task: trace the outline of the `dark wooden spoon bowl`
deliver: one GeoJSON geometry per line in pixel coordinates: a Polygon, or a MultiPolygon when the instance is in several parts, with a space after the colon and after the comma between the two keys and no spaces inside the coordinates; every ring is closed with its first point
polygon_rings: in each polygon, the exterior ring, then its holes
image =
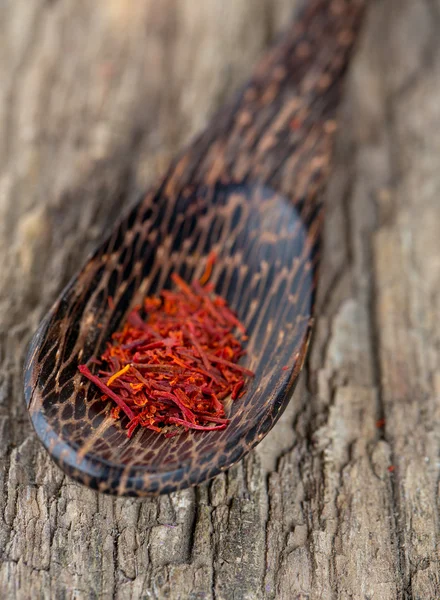
{"type": "Polygon", "coordinates": [[[138,496],[169,492],[205,481],[239,460],[266,435],[284,410],[305,358],[311,327],[318,270],[322,209],[322,190],[328,172],[342,81],[359,25],[364,0],[311,0],[290,31],[258,65],[253,78],[238,96],[237,100],[217,115],[205,132],[175,161],[165,178],[130,211],[59,297],[32,340],[25,366],[25,394],[33,426],[46,449],[65,472],[84,484],[104,492],[138,496]],[[170,274],[175,271],[188,280],[201,275],[204,257],[213,249],[218,256],[213,278],[217,293],[226,298],[250,331],[245,364],[256,372],[243,398],[227,405],[231,422],[223,432],[186,432],[170,439],[143,429],[130,439],[126,438],[125,421],[112,420],[108,406],[78,372],[78,365],[101,351],[112,332],[122,324],[129,310],[145,296],[170,286],[170,274]]]}

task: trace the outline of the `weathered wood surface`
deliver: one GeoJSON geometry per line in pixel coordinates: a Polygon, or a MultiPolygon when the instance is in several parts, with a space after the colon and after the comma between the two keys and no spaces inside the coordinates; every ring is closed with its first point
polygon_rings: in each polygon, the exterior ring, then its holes
{"type": "Polygon", "coordinates": [[[31,430],[23,404],[21,368],[26,345],[41,316],[105,230],[136,193],[164,171],[168,161],[247,75],[251,66],[279,27],[288,22],[294,0],[136,0],[53,0],[1,0],[0,17],[0,273],[0,598],[118,598],[226,599],[293,598],[431,599],[440,598],[439,529],[440,377],[439,367],[440,323],[440,0],[373,0],[347,88],[335,168],[327,198],[326,246],[315,338],[307,370],[285,415],[270,435],[248,459],[209,484],[156,500],[138,501],[103,497],[68,480],[44,453],[31,430]]]}

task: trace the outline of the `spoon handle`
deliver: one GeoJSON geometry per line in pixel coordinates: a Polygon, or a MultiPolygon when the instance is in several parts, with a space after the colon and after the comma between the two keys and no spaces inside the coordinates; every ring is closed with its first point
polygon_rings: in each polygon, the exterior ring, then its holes
{"type": "Polygon", "coordinates": [[[313,207],[328,173],[336,124],[335,117],[341,94],[342,85],[367,0],[308,0],[304,9],[285,34],[257,65],[252,78],[239,93],[237,98],[216,115],[209,126],[173,164],[166,178],[164,190],[171,196],[191,182],[210,186],[219,181],[260,181],[286,195],[296,203],[313,207]]]}

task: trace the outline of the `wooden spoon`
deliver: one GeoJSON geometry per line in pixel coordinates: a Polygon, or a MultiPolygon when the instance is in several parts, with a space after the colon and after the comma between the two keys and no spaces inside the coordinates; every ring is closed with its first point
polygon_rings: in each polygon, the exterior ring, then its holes
{"type": "Polygon", "coordinates": [[[318,272],[323,186],[328,174],[341,87],[366,0],[310,0],[289,31],[258,64],[252,78],[235,100],[217,115],[207,129],[176,159],[165,177],[126,216],[63,291],[32,339],[25,366],[25,397],[36,433],[54,460],[73,478],[95,489],[113,494],[138,496],[171,492],[208,480],[240,459],[268,433],[284,410],[305,359],[310,336],[318,272]],[[188,280],[201,274],[205,256],[214,249],[218,256],[214,277],[216,292],[226,298],[250,331],[245,364],[256,372],[243,398],[230,404],[230,425],[221,432],[186,432],[171,438],[142,429],[128,440],[124,423],[110,418],[108,405],[78,371],[78,364],[99,353],[109,336],[120,326],[131,307],[145,295],[155,293],[170,285],[170,274],[175,271],[188,280]]]}

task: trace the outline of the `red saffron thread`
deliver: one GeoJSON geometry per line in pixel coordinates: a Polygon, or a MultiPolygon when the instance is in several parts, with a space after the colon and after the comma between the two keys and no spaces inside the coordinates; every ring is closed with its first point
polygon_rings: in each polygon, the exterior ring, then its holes
{"type": "MultiPolygon", "coordinates": [[[[171,277],[176,289],[163,291],[159,297],[146,297],[142,306],[132,311],[121,331],[115,332],[99,360],[93,357],[84,365],[78,365],[81,373],[103,392],[102,399],[114,403],[110,413],[114,419],[120,419],[124,414],[128,417],[127,434],[130,438],[139,426],[170,437],[189,429],[200,431],[217,431],[225,429],[229,423],[223,402],[229,395],[233,402],[245,393],[245,376],[252,377],[255,373],[237,363],[244,353],[242,342],[247,340],[245,328],[223,298],[213,295],[213,285],[209,283],[216,257],[212,252],[207,258],[205,270],[199,281],[189,284],[174,272],[171,277]],[[98,375],[93,375],[87,365],[99,364],[98,375]]],[[[115,306],[112,299],[109,307],[115,306]]]]}

